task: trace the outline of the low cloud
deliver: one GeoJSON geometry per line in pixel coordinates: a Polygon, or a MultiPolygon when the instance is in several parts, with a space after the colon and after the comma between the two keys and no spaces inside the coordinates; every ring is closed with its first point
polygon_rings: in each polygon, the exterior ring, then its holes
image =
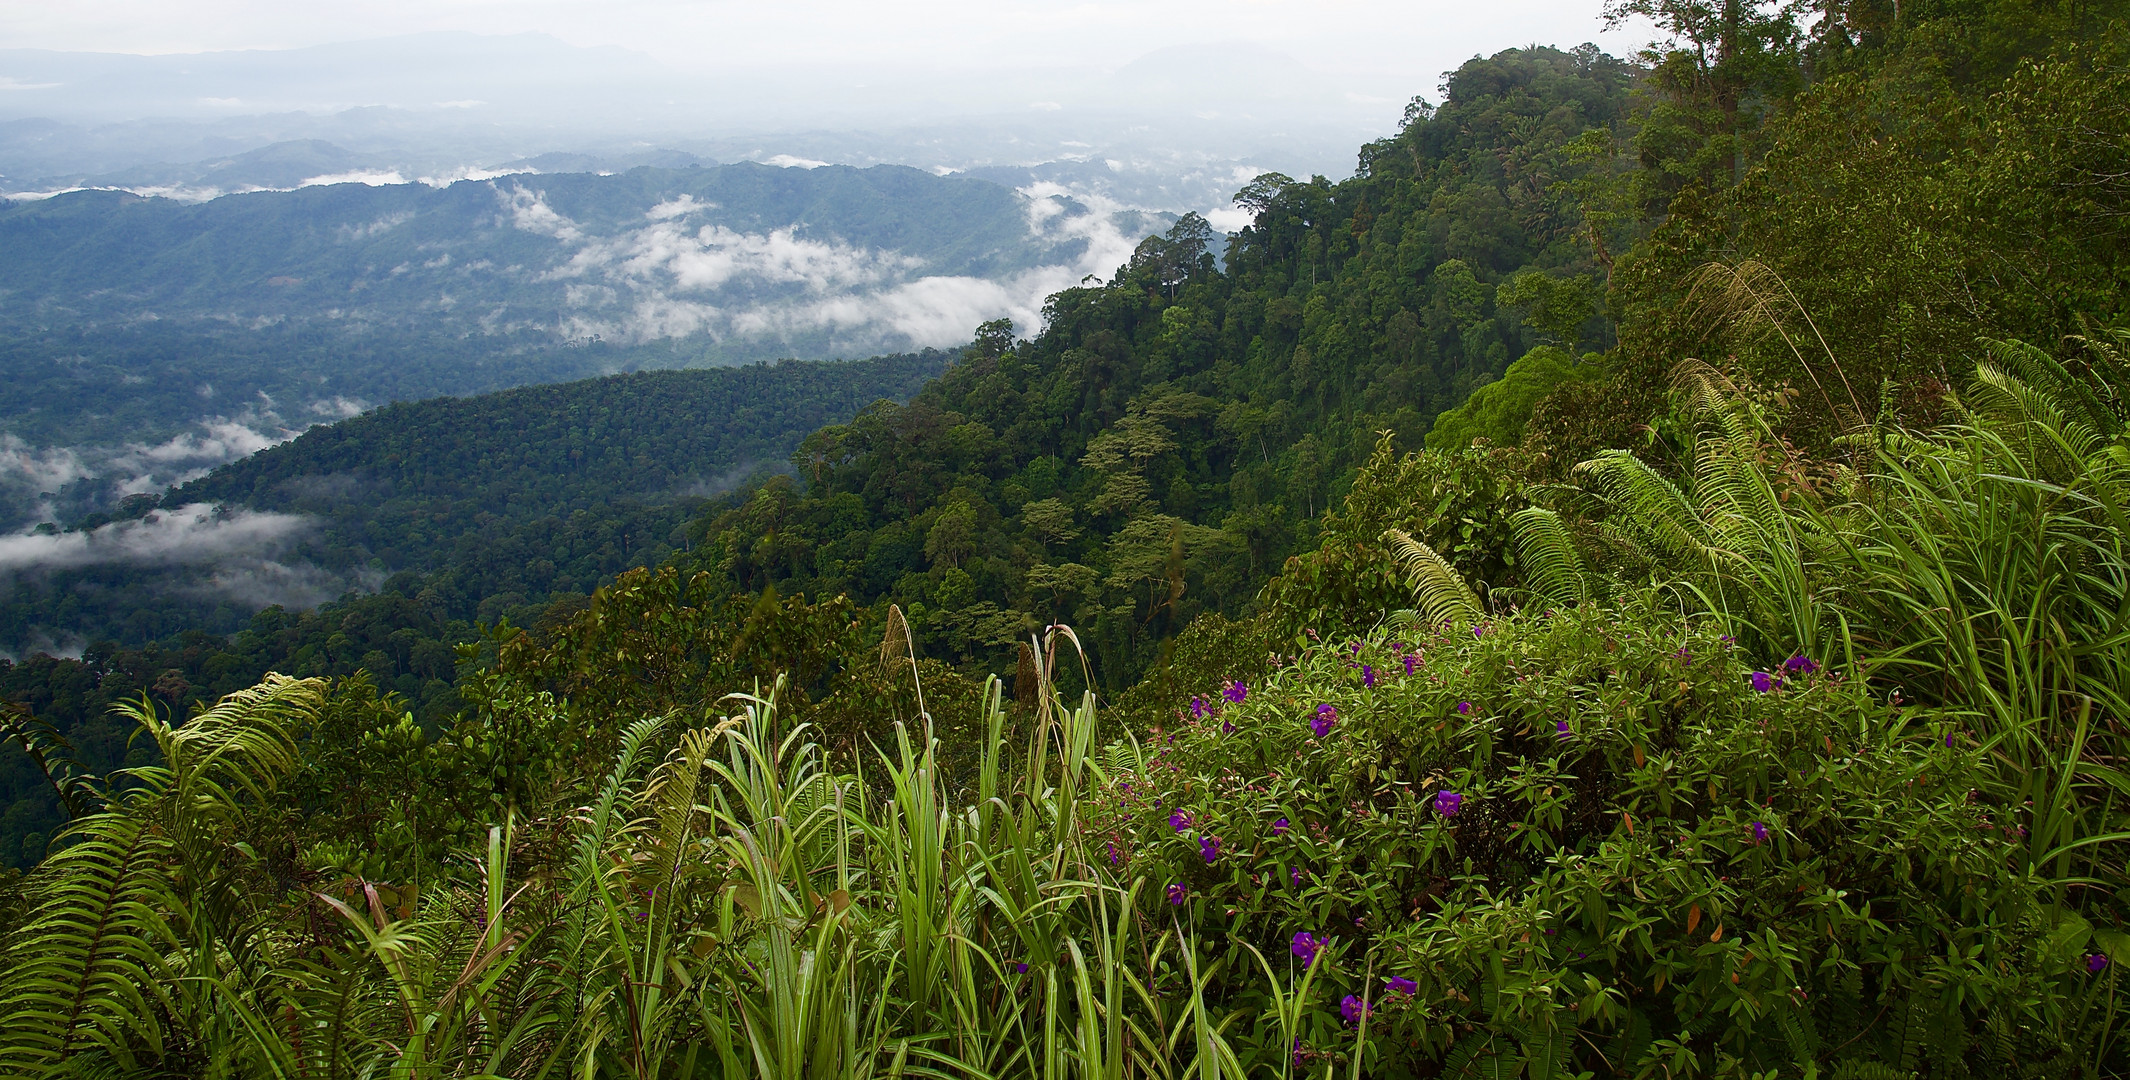
{"type": "Polygon", "coordinates": [[[497,192],[510,216],[512,226],[520,230],[546,236],[566,242],[574,242],[581,238],[582,232],[575,222],[562,215],[547,204],[544,193],[514,184],[506,190],[498,187],[497,192]]]}
{"type": "MultiPolygon", "coordinates": [[[[923,261],[891,252],[802,236],[792,227],[765,233],[743,233],[721,225],[688,226],[687,217],[713,207],[685,198],[660,203],[646,214],[653,223],[613,238],[586,244],[547,276],[554,280],[598,278],[638,291],[707,293],[731,286],[796,286],[813,293],[847,290],[883,283],[921,268],[923,261]]],[[[537,198],[513,202],[513,213],[523,220],[517,227],[567,239],[556,222],[564,221],[537,198]]]]}
{"type": "Polygon", "coordinates": [[[343,224],[336,229],[336,234],[342,242],[367,240],[395,228],[412,220],[415,215],[410,211],[401,211],[396,213],[388,214],[362,225],[351,225],[343,224]]]}
{"type": "Polygon", "coordinates": [[[94,510],[105,509],[128,495],[160,491],[206,474],[212,469],[289,440],[310,424],[362,412],[366,403],[342,397],[323,399],[306,406],[311,419],[291,424],[284,421],[263,395],[234,416],[214,416],[197,421],[193,427],[161,442],[38,448],[13,435],[0,434],[0,530],[45,521],[62,521],[94,510]]]}
{"type": "Polygon", "coordinates": [[[61,659],[79,659],[84,653],[88,644],[87,639],[78,634],[62,633],[55,636],[47,630],[36,629],[14,649],[0,649],[0,658],[12,663],[18,663],[27,658],[40,655],[61,659]]]}
{"type": "Polygon", "coordinates": [[[307,407],[311,414],[334,420],[346,419],[361,414],[370,407],[364,401],[343,396],[336,396],[331,398],[312,401],[307,407]]]}
{"type": "Polygon", "coordinates": [[[1088,276],[1106,277],[1130,257],[1138,238],[1119,225],[1134,213],[1112,200],[1044,181],[1023,189],[1030,237],[1072,258],[995,278],[938,274],[918,276],[924,261],[892,252],[802,236],[794,228],[744,234],[717,224],[688,228],[688,216],[707,207],[684,197],[661,203],[645,215],[652,223],[615,239],[588,243],[550,276],[579,279],[565,294],[576,311],[564,322],[566,334],[643,341],[705,333],[715,338],[786,338],[825,332],[851,350],[951,346],[965,342],[979,323],[1009,317],[1023,334],[1037,331],[1047,297],[1081,283],[1088,276]]]}
{"type": "MultiPolygon", "coordinates": [[[[0,579],[96,567],[126,567],[130,587],[154,593],[236,603],[255,610],[277,605],[292,609],[308,609],[352,591],[375,591],[385,575],[367,567],[340,574],[287,556],[292,548],[315,527],[317,519],[303,515],[237,509],[220,511],[208,503],[151,512],[139,519],[116,522],[90,530],[69,533],[29,532],[0,535],[0,579]]],[[[24,653],[79,651],[79,640],[60,629],[32,628],[35,636],[21,643],[24,653]]]]}
{"type": "Polygon", "coordinates": [[[53,491],[66,484],[93,474],[76,451],[68,448],[34,448],[14,434],[0,434],[0,477],[25,483],[35,491],[53,491]]]}
{"type": "Polygon", "coordinates": [[[301,431],[286,425],[272,409],[253,406],[237,418],[215,417],[199,421],[196,429],[155,444],[129,443],[117,448],[87,452],[95,475],[111,478],[116,492],[121,495],[155,491],[202,476],[214,468],[295,438],[301,431]]]}
{"type": "Polygon", "coordinates": [[[728,493],[766,472],[790,472],[790,464],[783,462],[768,462],[752,460],[736,465],[714,476],[697,476],[674,492],[681,497],[712,498],[728,493]]]}
{"type": "Polygon", "coordinates": [[[396,170],[355,170],[346,172],[326,174],[306,178],[298,182],[298,187],[322,186],[353,183],[368,186],[388,186],[406,184],[408,180],[396,170]]]}
{"type": "Polygon", "coordinates": [[[62,533],[24,532],[0,536],[0,573],[59,570],[101,565],[165,566],[210,566],[238,560],[263,560],[279,552],[311,528],[311,520],[302,516],[239,509],[219,512],[212,505],[200,503],[169,510],[156,510],[139,519],[117,522],[86,531],[62,533]]]}
{"type": "Polygon", "coordinates": [[[367,568],[347,577],[306,563],[289,564],[267,559],[232,560],[216,567],[203,583],[189,590],[197,594],[225,597],[245,606],[262,609],[277,605],[293,610],[307,610],[352,591],[372,592],[383,582],[384,574],[367,568]]]}
{"type": "Polygon", "coordinates": [[[112,460],[121,468],[140,466],[218,464],[246,456],[284,441],[292,435],[285,429],[263,431],[254,426],[257,421],[235,420],[220,417],[201,422],[201,431],[184,433],[155,445],[129,444],[127,452],[112,460]]]}

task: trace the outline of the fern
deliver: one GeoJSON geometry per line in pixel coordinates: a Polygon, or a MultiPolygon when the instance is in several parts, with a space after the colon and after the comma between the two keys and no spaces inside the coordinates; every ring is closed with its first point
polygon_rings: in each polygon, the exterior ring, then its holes
{"type": "Polygon", "coordinates": [[[0,1066],[26,1074],[46,1073],[85,1053],[131,1072],[141,1051],[152,1058],[164,1052],[164,1021],[191,1010],[170,989],[181,976],[216,977],[198,965],[229,961],[228,942],[242,940],[245,920],[227,874],[219,870],[225,828],[248,800],[261,796],[295,765],[292,724],[322,704],[323,683],[273,675],[257,686],[228,696],[181,727],[169,723],[147,698],[119,706],[162,751],[162,764],[129,771],[134,785],[109,810],[78,820],[60,835],[68,844],[39,868],[32,880],[32,912],[9,950],[10,964],[0,979],[0,1066]]]}
{"type": "Polygon", "coordinates": [[[84,818],[67,831],[75,840],[39,867],[33,914],[21,931],[0,984],[0,1068],[27,1075],[48,1072],[82,1051],[98,1048],[132,1069],[136,1042],[160,1052],[159,1013],[169,1004],[161,995],[173,976],[163,953],[179,944],[162,913],[174,904],[170,877],[173,849],[168,836],[152,829],[142,816],[120,810],[84,818]]]}
{"type": "Polygon", "coordinates": [[[1595,599],[1589,572],[1583,559],[1559,514],[1544,507],[1529,507],[1512,516],[1518,556],[1533,595],[1542,600],[1561,606],[1580,604],[1595,599]]]}
{"type": "Polygon", "coordinates": [[[0,702],[0,737],[16,743],[43,777],[71,818],[78,818],[102,808],[106,802],[97,777],[81,763],[71,743],[48,723],[35,717],[26,707],[13,702],[0,702]]]}
{"type": "Polygon", "coordinates": [[[1777,1024],[1796,1062],[1801,1065],[1813,1061],[1818,1055],[1819,1041],[1809,1012],[1801,1009],[1785,1009],[1777,1012],[1776,1018],[1777,1024]]]}
{"type": "Polygon", "coordinates": [[[1398,562],[1406,571],[1408,585],[1418,606],[1431,622],[1477,621],[1484,613],[1481,602],[1458,573],[1432,548],[1400,529],[1391,529],[1384,534],[1398,562]]]}
{"type": "Polygon", "coordinates": [[[1640,533],[1650,538],[1662,554],[1690,566],[1707,568],[1739,563],[1741,556],[1715,546],[1692,501],[1678,486],[1627,451],[1608,451],[1577,465],[1574,472],[1589,477],[1600,494],[1611,500],[1640,533]]]}

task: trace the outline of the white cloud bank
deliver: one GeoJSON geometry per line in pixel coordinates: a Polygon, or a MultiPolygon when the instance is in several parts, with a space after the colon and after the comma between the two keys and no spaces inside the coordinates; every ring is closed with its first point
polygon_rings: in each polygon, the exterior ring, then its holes
{"type": "MultiPolygon", "coordinates": [[[[286,557],[290,548],[316,525],[311,517],[245,509],[219,510],[208,503],[154,511],[140,518],[107,524],[92,530],[62,533],[31,531],[0,535],[0,577],[117,565],[149,571],[152,575],[137,586],[167,593],[230,600],[254,609],[277,605],[305,610],[352,590],[375,590],[384,575],[362,568],[347,576],[286,557]]],[[[65,646],[56,640],[30,651],[52,651],[65,646]]]]}
{"type": "Polygon", "coordinates": [[[646,224],[600,240],[587,238],[584,227],[552,209],[540,193],[517,185],[497,190],[511,227],[577,246],[546,278],[566,282],[564,334],[639,341],[703,334],[717,338],[774,338],[827,333],[853,350],[951,346],[966,342],[980,322],[1009,317],[1023,334],[1038,330],[1046,298],[1093,275],[1106,276],[1129,258],[1138,238],[1119,227],[1125,206],[1048,182],[1023,188],[1030,238],[1049,248],[1076,251],[1074,258],[994,278],[924,272],[924,259],[805,235],[797,227],[752,234],[690,220],[713,207],[682,196],[646,211],[646,224]]]}
{"type": "MultiPolygon", "coordinates": [[[[139,493],[157,492],[202,476],[214,468],[292,439],[313,424],[348,418],[368,409],[366,401],[339,396],[312,401],[302,407],[303,420],[285,421],[263,394],[232,416],[212,416],[196,421],[192,428],[162,441],[64,447],[37,447],[12,434],[0,434],[0,528],[59,518],[48,497],[83,479],[96,481],[101,494],[89,497],[89,507],[139,493]]],[[[78,513],[83,507],[78,493],[69,498],[78,513]]]]}
{"type": "Polygon", "coordinates": [[[239,509],[218,513],[212,505],[202,503],[151,512],[140,519],[116,522],[89,531],[61,533],[24,532],[0,536],[0,573],[69,569],[97,565],[118,564],[140,566],[221,566],[236,560],[259,560],[277,552],[310,528],[310,520],[302,516],[239,509]]]}

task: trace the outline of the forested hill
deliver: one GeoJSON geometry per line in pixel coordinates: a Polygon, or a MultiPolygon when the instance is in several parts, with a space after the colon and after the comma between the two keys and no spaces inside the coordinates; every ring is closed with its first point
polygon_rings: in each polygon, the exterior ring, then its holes
{"type": "Polygon", "coordinates": [[[1633,166],[1612,141],[1627,119],[1635,69],[1598,51],[1531,48],[1468,63],[1449,79],[1441,106],[1416,106],[1400,135],[1362,148],[1359,175],[1343,183],[1262,176],[1240,195],[1256,221],[1229,240],[1224,271],[1205,253],[1210,234],[1194,217],[1144,244],[1111,282],[1053,296],[1042,334],[1019,344],[996,333],[904,408],[878,408],[807,439],[798,476],[709,524],[697,559],[733,588],[901,602],[926,648],[954,660],[996,662],[1003,647],[1043,621],[1068,620],[1093,647],[1104,677],[1128,685],[1175,631],[1200,612],[1240,610],[1337,500],[1341,481],[1387,428],[1415,447],[1433,419],[1539,343],[1598,349],[1610,341],[1597,304],[1605,274],[1599,255],[1631,244],[1640,225],[1589,216],[1583,203],[1633,166]]]}
{"type": "Polygon", "coordinates": [[[642,372],[568,384],[530,387],[472,398],[399,403],[311,432],[170,491],[165,504],[214,503],[315,516],[327,524],[305,550],[327,567],[380,563],[388,571],[410,569],[447,576],[437,584],[454,613],[498,596],[536,602],[552,591],[585,593],[622,566],[686,541],[678,532],[637,516],[646,508],[696,505],[759,475],[782,471],[799,435],[847,417],[880,400],[905,400],[945,366],[949,355],[932,350],[844,362],[786,362],[710,370],[642,372]]]}
{"type": "Polygon", "coordinates": [[[753,477],[781,469],[800,436],[881,399],[904,399],[945,366],[946,354],[928,351],[847,362],[797,362],[704,370],[643,372],[483,395],[396,404],[312,431],[170,491],[160,499],[136,496],[119,512],[78,523],[93,549],[118,546],[128,533],[151,535],[143,518],[156,506],[215,505],[231,524],[239,511],[278,529],[251,547],[230,548],[206,525],[193,540],[215,561],[175,566],[118,557],[96,565],[15,575],[6,604],[6,646],[69,638],[138,644],[187,629],[236,630],[270,599],[298,606],[399,573],[417,574],[417,591],[438,621],[487,619],[564,594],[583,595],[628,565],[655,564],[687,541],[681,526],[709,499],[753,477]]]}

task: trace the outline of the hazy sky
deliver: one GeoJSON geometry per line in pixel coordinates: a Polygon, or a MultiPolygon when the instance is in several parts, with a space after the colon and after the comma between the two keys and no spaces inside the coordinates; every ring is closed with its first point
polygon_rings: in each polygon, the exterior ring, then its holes
{"type": "Polygon", "coordinates": [[[1435,76],[1472,55],[1530,43],[1569,45],[1592,40],[1619,54],[1647,36],[1630,30],[1605,34],[1598,0],[1097,0],[717,0],[687,3],[654,0],[346,0],[336,3],[292,3],[287,0],[31,0],[0,5],[0,47],[148,53],[291,47],[435,30],[487,33],[545,32],[575,45],[616,45],[642,51],[682,70],[831,65],[967,69],[1025,65],[1112,67],[1157,48],[1194,42],[1252,41],[1287,51],[1321,72],[1404,95],[1432,92],[1435,76]]]}

